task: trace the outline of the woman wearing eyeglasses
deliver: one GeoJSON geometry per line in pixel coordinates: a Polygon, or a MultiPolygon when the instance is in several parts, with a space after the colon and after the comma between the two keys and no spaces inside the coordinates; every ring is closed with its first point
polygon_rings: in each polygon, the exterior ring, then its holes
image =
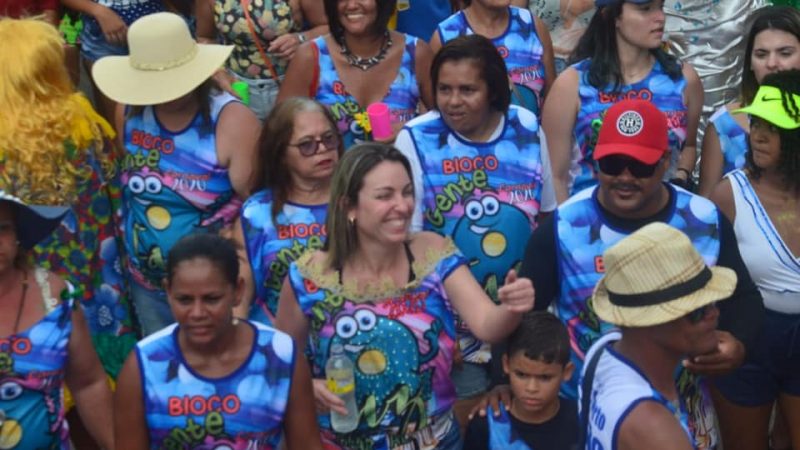
{"type": "Polygon", "coordinates": [[[246,286],[243,302],[236,309],[237,315],[265,323],[271,324],[276,313],[280,290],[290,263],[308,249],[321,249],[326,234],[325,221],[327,215],[331,176],[343,148],[336,124],[328,110],[315,100],[295,96],[276,106],[266,122],[258,146],[258,160],[254,175],[256,193],[245,202],[241,211],[241,227],[235,227],[235,238],[246,250],[245,258],[250,263],[243,270],[246,286]]]}
{"type": "Polygon", "coordinates": [[[749,113],[749,151],[745,152],[746,168],[734,170],[716,187],[711,197],[733,224],[742,258],[762,295],[766,312],[762,333],[741,367],[729,375],[715,379],[715,403],[726,450],[766,450],[771,412],[776,401],[788,424],[793,448],[800,448],[800,326],[800,202],[800,70],[789,70],[766,75],[750,106],[735,112],[749,113]]]}

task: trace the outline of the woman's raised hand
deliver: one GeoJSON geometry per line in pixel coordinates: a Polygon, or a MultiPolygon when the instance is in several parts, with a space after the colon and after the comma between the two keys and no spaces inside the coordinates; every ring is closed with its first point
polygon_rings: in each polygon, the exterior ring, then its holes
{"type": "Polygon", "coordinates": [[[504,285],[498,291],[498,299],[509,311],[521,314],[531,310],[534,305],[534,288],[530,279],[526,278],[518,278],[516,271],[511,268],[506,276],[504,285]]]}

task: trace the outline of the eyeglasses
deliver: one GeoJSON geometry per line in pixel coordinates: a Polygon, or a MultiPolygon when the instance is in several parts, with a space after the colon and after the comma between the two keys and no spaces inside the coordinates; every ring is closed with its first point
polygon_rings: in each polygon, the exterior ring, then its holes
{"type": "Polygon", "coordinates": [[[686,316],[691,324],[695,324],[699,323],[704,319],[707,314],[709,310],[715,307],[715,302],[712,302],[703,306],[692,311],[686,316]]]}
{"type": "Polygon", "coordinates": [[[637,160],[621,156],[613,155],[600,158],[597,162],[598,168],[604,174],[612,176],[619,176],[627,168],[631,175],[637,178],[647,178],[652,177],[660,162],[651,165],[645,164],[637,160]]]}
{"type": "Polygon", "coordinates": [[[337,149],[340,143],[340,138],[338,132],[330,131],[317,138],[310,138],[304,139],[296,143],[289,143],[288,146],[297,147],[301,155],[307,157],[312,156],[318,152],[320,142],[328,150],[337,149]]]}

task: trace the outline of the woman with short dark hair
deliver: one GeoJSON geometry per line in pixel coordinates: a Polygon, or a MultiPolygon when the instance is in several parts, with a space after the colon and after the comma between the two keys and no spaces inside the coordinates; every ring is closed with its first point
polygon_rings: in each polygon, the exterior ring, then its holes
{"type": "MultiPolygon", "coordinates": [[[[503,58],[489,39],[473,34],[448,41],[435,56],[431,71],[436,109],[409,122],[399,134],[396,145],[410,161],[415,183],[419,188],[411,229],[432,231],[450,238],[469,261],[472,274],[491,297],[496,299],[497,289],[509,271],[519,266],[524,255],[525,244],[535,227],[540,214],[556,208],[547,153],[540,144],[539,125],[536,115],[524,108],[512,105],[507,71],[503,58]]],[[[466,417],[472,403],[490,384],[490,348],[475,337],[463,322],[458,323],[459,348],[463,364],[456,365],[452,375],[458,399],[455,409],[460,423],[466,425],[466,417]]]]}

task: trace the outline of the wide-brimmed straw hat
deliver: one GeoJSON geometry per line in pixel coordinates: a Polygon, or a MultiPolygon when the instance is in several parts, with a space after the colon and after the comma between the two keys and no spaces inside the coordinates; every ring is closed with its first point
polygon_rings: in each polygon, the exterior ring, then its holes
{"type": "Polygon", "coordinates": [[[69,207],[57,206],[28,205],[20,199],[7,193],[3,190],[0,190],[0,202],[8,202],[15,205],[16,209],[16,216],[15,221],[17,237],[20,244],[26,249],[30,249],[53,232],[59,226],[64,216],[69,212],[69,207]]]}
{"type": "Polygon", "coordinates": [[[735,289],[737,278],[735,272],[728,268],[707,266],[686,235],[673,227],[662,223],[652,223],[640,229],[606,250],[603,257],[606,273],[595,288],[592,300],[594,310],[599,318],[612,324],[627,327],[645,327],[661,324],[680,318],[705,305],[729,298],[735,289]]]}
{"type": "Polygon", "coordinates": [[[129,27],[127,35],[130,56],[110,56],[99,59],[92,68],[92,74],[98,87],[106,96],[119,103],[130,105],[153,105],[168,102],[188,94],[211,76],[228,58],[234,46],[228,46],[196,43],[192,37],[185,21],[177,14],[163,12],[144,16],[137,20],[129,27]]]}
{"type": "MultiPolygon", "coordinates": [[[[746,113],[752,116],[756,116],[780,128],[791,130],[800,128],[800,121],[796,117],[792,117],[785,109],[783,103],[783,96],[781,90],[776,87],[767,85],[762,85],[757,92],[751,104],[743,108],[737,109],[732,112],[737,113],[746,113]]],[[[795,94],[791,94],[795,104],[800,105],[800,95],[795,94]]]]}

